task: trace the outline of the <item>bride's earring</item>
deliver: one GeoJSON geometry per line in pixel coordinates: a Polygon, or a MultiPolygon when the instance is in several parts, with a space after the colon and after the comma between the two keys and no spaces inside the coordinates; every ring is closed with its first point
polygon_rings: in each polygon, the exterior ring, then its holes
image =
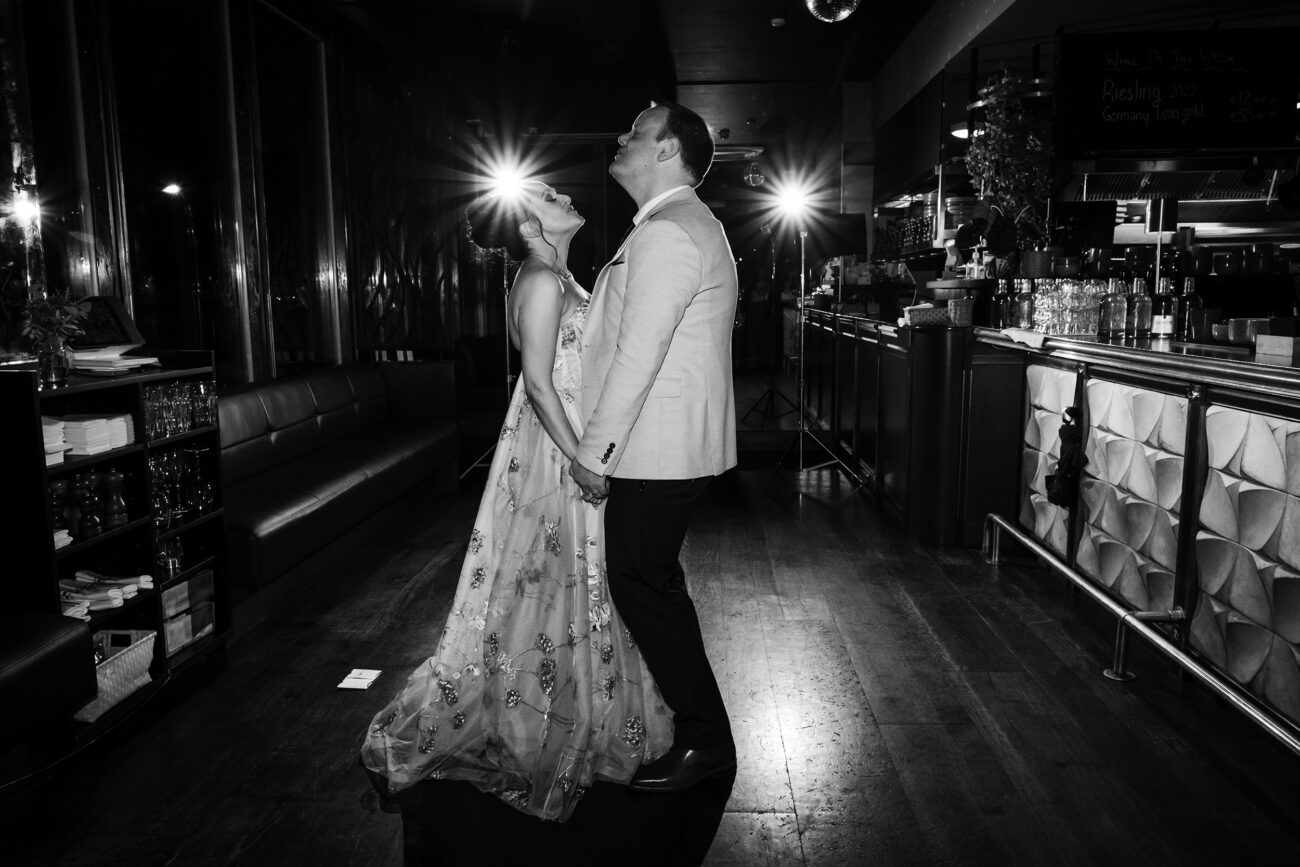
{"type": "Polygon", "coordinates": [[[536,238],[541,236],[541,228],[539,223],[535,219],[530,219],[520,224],[519,229],[521,236],[526,239],[536,238]]]}

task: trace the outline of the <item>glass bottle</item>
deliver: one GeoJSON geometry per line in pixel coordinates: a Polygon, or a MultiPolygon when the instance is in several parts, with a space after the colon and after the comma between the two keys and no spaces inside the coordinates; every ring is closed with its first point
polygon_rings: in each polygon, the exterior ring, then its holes
{"type": "Polygon", "coordinates": [[[1196,281],[1194,276],[1185,276],[1183,282],[1182,293],[1178,300],[1176,315],[1175,339],[1183,341],[1189,341],[1193,339],[1191,321],[1195,311],[1203,308],[1203,301],[1196,291],[1195,286],[1196,281]]]}
{"type": "Polygon", "coordinates": [[[998,287],[993,302],[992,314],[994,327],[1000,329],[1014,327],[1014,297],[1012,281],[1009,277],[998,280],[998,287]]]}
{"type": "Polygon", "coordinates": [[[1128,300],[1128,309],[1126,317],[1126,335],[1141,339],[1149,338],[1151,334],[1152,314],[1152,297],[1148,294],[1146,280],[1142,277],[1136,277],[1133,282],[1132,292],[1128,300]]]}
{"type": "Polygon", "coordinates": [[[1016,281],[1018,290],[1014,300],[1014,324],[1016,328],[1032,330],[1035,324],[1034,319],[1034,305],[1035,301],[1032,288],[1032,281],[1028,279],[1021,279],[1016,281]]]}
{"type": "Polygon", "coordinates": [[[1098,337],[1107,340],[1123,339],[1125,332],[1127,300],[1123,280],[1117,277],[1109,278],[1106,294],[1102,296],[1099,307],[1098,322],[1098,337]]]}
{"type": "Polygon", "coordinates": [[[1168,340],[1173,338],[1176,324],[1178,301],[1172,294],[1172,281],[1166,277],[1160,277],[1156,285],[1156,295],[1152,298],[1151,327],[1150,336],[1154,339],[1168,340]]]}

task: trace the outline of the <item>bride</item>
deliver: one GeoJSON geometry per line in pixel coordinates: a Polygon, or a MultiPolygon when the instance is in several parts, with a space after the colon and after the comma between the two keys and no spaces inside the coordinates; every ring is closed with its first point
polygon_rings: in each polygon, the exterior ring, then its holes
{"type": "Polygon", "coordinates": [[[508,297],[507,330],[522,359],[522,377],[510,403],[469,542],[451,610],[434,654],[416,669],[394,699],[375,715],[361,750],[362,765],[383,778],[392,794],[426,779],[466,781],[541,819],[566,820],[594,779],[627,784],[640,763],[661,755],[672,743],[672,717],[608,597],[599,500],[584,500],[568,472],[582,434],[580,341],[589,297],[565,266],[570,242],[584,222],[567,197],[542,184],[529,184],[517,199],[489,199],[466,210],[471,239],[483,248],[505,247],[521,264],[508,297]]]}

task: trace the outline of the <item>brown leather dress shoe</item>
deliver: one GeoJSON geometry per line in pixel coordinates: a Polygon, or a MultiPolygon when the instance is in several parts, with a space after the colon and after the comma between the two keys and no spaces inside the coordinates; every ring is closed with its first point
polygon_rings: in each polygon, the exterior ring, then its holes
{"type": "Polygon", "coordinates": [[[735,752],[674,747],[662,756],[640,766],[628,785],[633,790],[653,792],[674,792],[686,790],[711,777],[734,771],[736,767],[735,752]]]}

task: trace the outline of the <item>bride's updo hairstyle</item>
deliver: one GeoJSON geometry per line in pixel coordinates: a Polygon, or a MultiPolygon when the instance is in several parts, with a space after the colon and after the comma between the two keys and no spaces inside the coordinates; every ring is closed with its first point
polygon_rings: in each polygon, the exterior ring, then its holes
{"type": "Polygon", "coordinates": [[[468,237],[478,247],[486,249],[505,249],[512,260],[520,261],[528,255],[528,249],[521,234],[521,224],[531,223],[533,229],[541,231],[535,217],[523,206],[522,197],[493,195],[483,197],[470,204],[465,210],[468,237]]]}

